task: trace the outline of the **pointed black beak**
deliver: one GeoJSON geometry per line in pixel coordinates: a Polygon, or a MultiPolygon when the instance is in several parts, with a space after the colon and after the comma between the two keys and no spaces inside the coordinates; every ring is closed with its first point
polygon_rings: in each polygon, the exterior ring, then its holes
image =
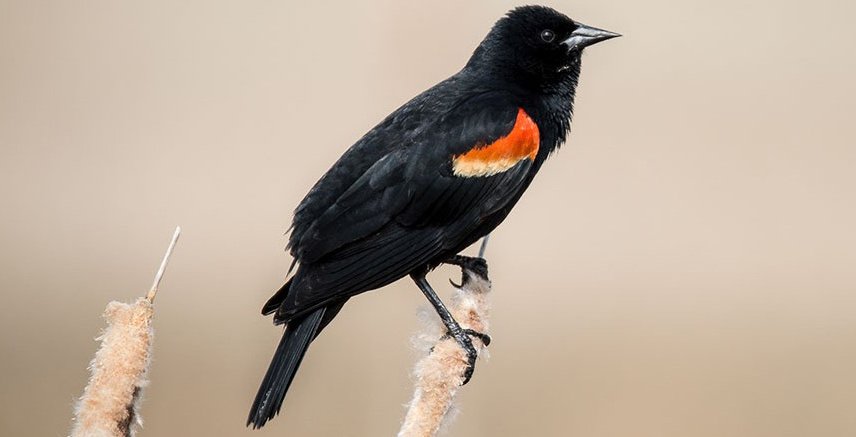
{"type": "Polygon", "coordinates": [[[592,45],[599,42],[621,36],[620,34],[592,27],[577,23],[579,25],[563,43],[568,46],[568,51],[580,50],[585,47],[592,45]]]}

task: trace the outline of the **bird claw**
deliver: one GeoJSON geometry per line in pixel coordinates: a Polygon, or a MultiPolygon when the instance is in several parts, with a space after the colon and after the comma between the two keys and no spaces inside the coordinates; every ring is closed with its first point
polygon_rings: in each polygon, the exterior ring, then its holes
{"type": "Polygon", "coordinates": [[[492,340],[490,336],[487,334],[470,329],[463,329],[463,332],[468,335],[475,337],[481,340],[485,347],[489,346],[492,340]]]}
{"type": "Polygon", "coordinates": [[[491,342],[491,336],[471,329],[463,329],[456,333],[448,332],[440,339],[454,338],[467,355],[468,366],[463,375],[464,379],[460,386],[466,385],[470,381],[475,369],[475,365],[478,353],[473,344],[470,336],[480,339],[486,348],[491,342]]]}
{"type": "Polygon", "coordinates": [[[452,282],[452,285],[459,288],[468,281],[468,275],[474,274],[486,280],[488,279],[488,266],[485,258],[457,255],[445,261],[445,263],[459,266],[462,270],[462,284],[458,285],[452,282]]]}

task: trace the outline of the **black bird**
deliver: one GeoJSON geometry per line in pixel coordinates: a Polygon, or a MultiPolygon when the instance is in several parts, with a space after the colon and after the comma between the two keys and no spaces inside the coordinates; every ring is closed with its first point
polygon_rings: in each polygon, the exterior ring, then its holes
{"type": "Polygon", "coordinates": [[[578,23],[551,8],[539,6],[518,7],[499,20],[474,52],[462,70],[401,106],[354,144],[313,187],[295,210],[288,246],[298,270],[263,307],[262,315],[274,314],[274,323],[287,325],[251,409],[247,425],[259,428],[279,412],[285,395],[310,344],[352,296],[389,284],[409,274],[435,307],[450,333],[470,356],[470,374],[476,357],[470,336],[480,334],[462,330],[443,305],[426,280],[426,273],[442,263],[467,264],[479,261],[456,255],[499,225],[526,190],[546,158],[564,142],[569,129],[583,48],[620,35],[578,23]]]}

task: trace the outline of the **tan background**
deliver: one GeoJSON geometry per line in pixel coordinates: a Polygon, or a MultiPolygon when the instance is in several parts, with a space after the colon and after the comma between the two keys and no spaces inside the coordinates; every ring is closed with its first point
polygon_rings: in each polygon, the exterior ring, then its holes
{"type": "MultiPolygon", "coordinates": [[[[0,1],[0,303],[0,436],[62,436],[67,434],[73,400],[82,391],[106,301],[132,299],[146,290],[175,224],[185,229],[157,302],[155,359],[144,407],[145,436],[226,436],[245,435],[378,436],[395,434],[411,389],[408,373],[415,358],[408,345],[424,298],[407,280],[354,300],[311,350],[285,405],[285,415],[254,435],[243,427],[248,408],[280,333],[258,314],[261,304],[282,281],[289,259],[282,251],[290,211],[341,152],[397,105],[457,70],[510,2],[213,2],[0,1]]],[[[591,48],[585,58],[573,133],[490,243],[489,258],[495,283],[492,356],[462,393],[463,410],[452,436],[856,436],[856,173],[856,137],[853,104],[856,93],[856,8],[851,0],[787,1],[598,1],[553,2],[553,6],[584,22],[623,33],[626,37],[591,48]]],[[[438,287],[456,272],[444,268],[432,276],[438,287]]]]}

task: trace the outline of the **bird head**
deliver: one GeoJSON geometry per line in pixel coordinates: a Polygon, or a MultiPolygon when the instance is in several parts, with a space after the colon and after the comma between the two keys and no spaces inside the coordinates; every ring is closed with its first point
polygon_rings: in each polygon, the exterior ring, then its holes
{"type": "Polygon", "coordinates": [[[540,6],[523,6],[512,10],[504,17],[498,21],[476,50],[467,67],[478,68],[493,68],[507,75],[513,75],[518,78],[529,77],[541,82],[554,80],[578,70],[583,49],[596,43],[620,36],[616,33],[584,25],[551,8],[540,6]]]}

